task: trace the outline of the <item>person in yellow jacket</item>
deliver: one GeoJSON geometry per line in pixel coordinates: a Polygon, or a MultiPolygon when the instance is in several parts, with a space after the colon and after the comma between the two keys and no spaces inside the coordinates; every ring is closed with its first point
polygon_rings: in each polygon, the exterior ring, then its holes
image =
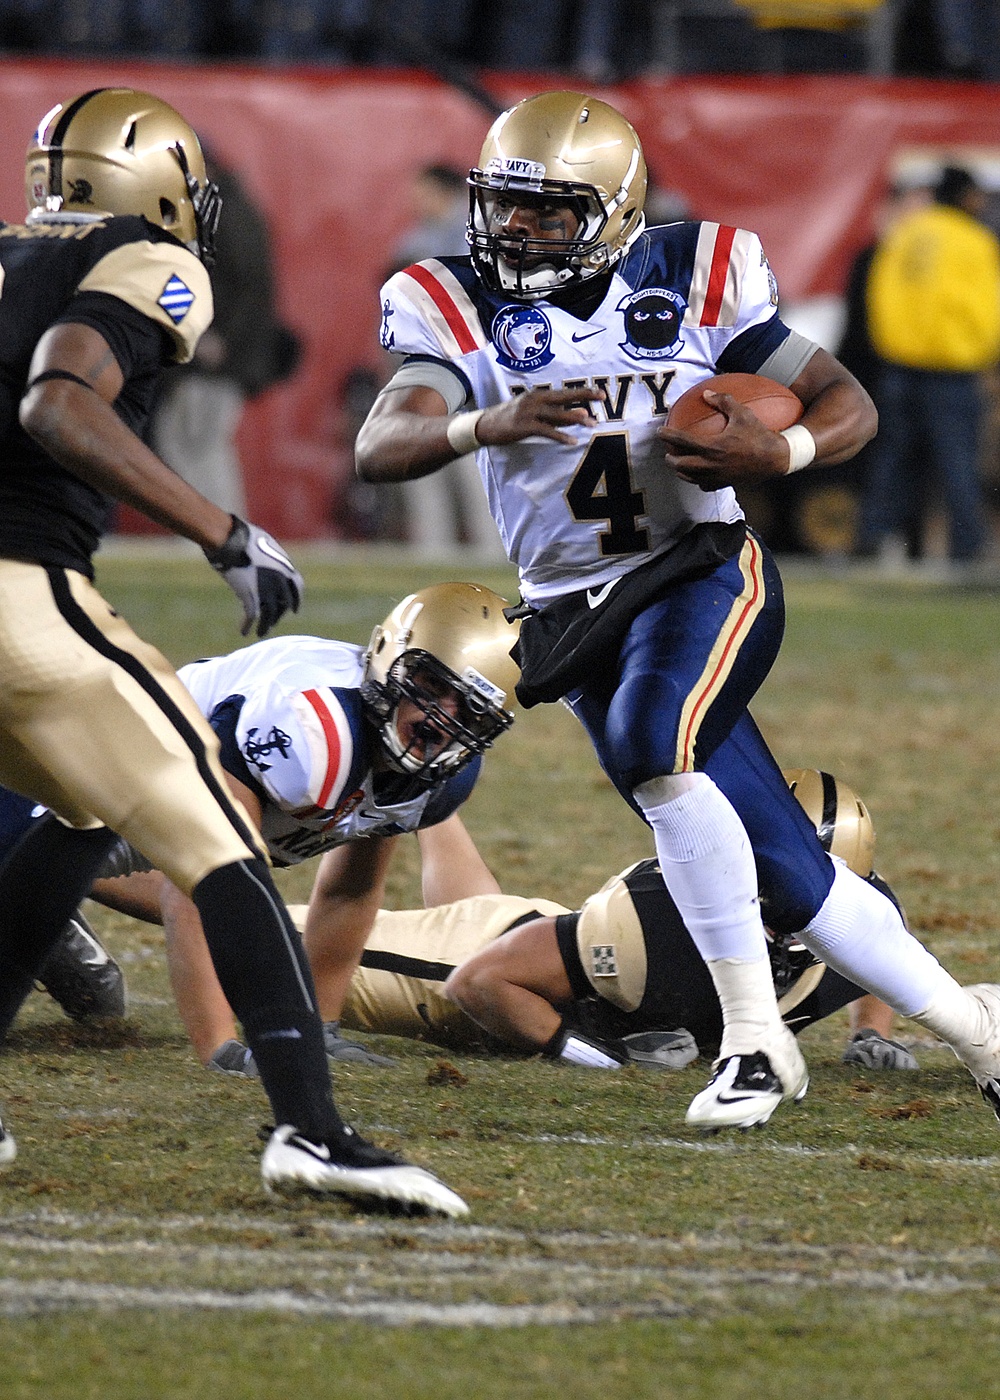
{"type": "Polygon", "coordinates": [[[880,429],[871,453],[871,464],[862,499],[859,552],[875,555],[886,538],[900,533],[914,492],[921,489],[910,462],[924,463],[927,476],[941,491],[949,519],[949,556],[956,563],[975,560],[985,545],[984,511],[979,474],[980,433],[983,414],[981,375],[1000,360],[1000,241],[981,219],[986,194],[968,170],[949,166],[940,174],[932,203],[897,222],[884,237],[873,258],[866,292],[871,340],[884,364],[875,396],[880,415],[880,429]]]}

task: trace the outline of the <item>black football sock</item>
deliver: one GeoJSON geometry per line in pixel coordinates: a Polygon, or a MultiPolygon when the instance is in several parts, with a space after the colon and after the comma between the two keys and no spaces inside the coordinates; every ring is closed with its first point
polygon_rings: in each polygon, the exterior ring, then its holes
{"type": "Polygon", "coordinates": [[[291,1124],[305,1136],[323,1142],[344,1127],[335,1107],[311,974],[301,942],[263,860],[253,858],[214,870],[197,885],[192,896],[199,910],[212,959],[223,991],[247,1038],[278,1124],[291,1124]]]}
{"type": "Polygon", "coordinates": [[[81,831],[64,826],[51,813],[38,819],[12,850],[0,869],[0,1036],[2,1040],[31,989],[39,970],[83,898],[89,893],[94,875],[117,838],[106,827],[81,831]]]}

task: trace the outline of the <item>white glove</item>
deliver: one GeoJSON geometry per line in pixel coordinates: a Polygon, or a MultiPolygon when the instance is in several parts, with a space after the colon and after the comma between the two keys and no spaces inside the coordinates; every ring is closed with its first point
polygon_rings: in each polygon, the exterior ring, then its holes
{"type": "Polygon", "coordinates": [[[233,526],[223,546],[216,550],[204,550],[207,560],[236,594],[245,609],[241,635],[247,636],[256,622],[258,635],[262,639],[287,610],[298,611],[304,589],[302,577],[278,542],[264,530],[233,516],[233,526]]]}

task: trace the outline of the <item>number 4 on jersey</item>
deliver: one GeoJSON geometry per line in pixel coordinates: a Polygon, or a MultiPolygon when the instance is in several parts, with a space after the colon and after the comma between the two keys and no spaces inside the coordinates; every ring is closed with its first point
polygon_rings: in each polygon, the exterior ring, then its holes
{"type": "Polygon", "coordinates": [[[649,531],[637,526],[637,518],[646,513],[643,493],[634,488],[628,452],[627,433],[596,435],[591,442],[566,492],[566,499],[576,521],[606,520],[610,528],[599,535],[601,553],[605,556],[641,552],[649,548],[649,531]]]}

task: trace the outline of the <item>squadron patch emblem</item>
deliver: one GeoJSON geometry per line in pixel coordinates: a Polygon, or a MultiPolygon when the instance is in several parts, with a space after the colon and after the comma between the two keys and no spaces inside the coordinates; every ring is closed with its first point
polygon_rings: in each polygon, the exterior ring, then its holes
{"type": "Polygon", "coordinates": [[[532,371],[547,365],[554,357],[551,348],[552,331],[546,316],[539,310],[533,307],[509,305],[500,309],[494,318],[491,328],[491,338],[496,346],[499,363],[506,368],[518,371],[532,371]]]}
{"type": "Polygon", "coordinates": [[[624,314],[625,341],[618,343],[631,357],[642,360],[673,358],[685,344],[680,336],[681,323],[688,304],[678,293],[664,288],[645,288],[626,296],[616,308],[624,314]]]}
{"type": "Polygon", "coordinates": [[[177,275],[173,273],[165,286],[157,302],[167,313],[176,325],[181,322],[189,310],[194,300],[194,294],[177,275]]]}
{"type": "Polygon", "coordinates": [[[616,977],[618,973],[615,945],[592,945],[590,950],[591,964],[591,976],[596,977],[616,977]]]}

